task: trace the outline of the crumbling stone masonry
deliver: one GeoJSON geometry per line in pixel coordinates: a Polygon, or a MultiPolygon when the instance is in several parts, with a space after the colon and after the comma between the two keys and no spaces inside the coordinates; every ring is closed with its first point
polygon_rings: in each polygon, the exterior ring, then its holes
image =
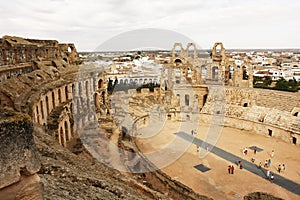
{"type": "Polygon", "coordinates": [[[0,109],[0,144],[1,148],[0,159],[0,199],[12,200],[15,199],[33,199],[38,200],[43,199],[43,192],[39,177],[36,173],[40,170],[40,163],[34,142],[33,135],[33,123],[28,115],[19,113],[8,109],[0,109]]]}

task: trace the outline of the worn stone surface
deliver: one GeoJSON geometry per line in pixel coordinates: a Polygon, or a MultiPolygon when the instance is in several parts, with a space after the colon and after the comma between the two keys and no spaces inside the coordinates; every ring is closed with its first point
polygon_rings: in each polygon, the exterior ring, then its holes
{"type": "Polygon", "coordinates": [[[244,196],[244,200],[283,200],[282,198],[278,198],[266,193],[258,192],[254,192],[256,193],[247,194],[249,195],[244,196]]]}
{"type": "Polygon", "coordinates": [[[123,174],[116,170],[107,167],[107,166],[93,158],[85,151],[81,152],[76,155],[67,149],[58,144],[52,137],[45,133],[43,129],[37,127],[35,132],[36,136],[36,144],[41,157],[42,166],[39,175],[44,185],[45,190],[45,199],[116,199],[170,199],[169,197],[151,189],[144,185],[142,181],[138,181],[127,174],[123,174]]]}
{"type": "Polygon", "coordinates": [[[39,178],[36,174],[40,168],[40,160],[34,143],[33,134],[33,125],[29,116],[24,114],[18,113],[14,111],[6,109],[0,109],[0,144],[1,148],[0,159],[0,196],[2,196],[6,199],[30,199],[42,199],[42,190],[39,182],[39,178]],[[5,197],[8,192],[10,196],[5,197]]]}

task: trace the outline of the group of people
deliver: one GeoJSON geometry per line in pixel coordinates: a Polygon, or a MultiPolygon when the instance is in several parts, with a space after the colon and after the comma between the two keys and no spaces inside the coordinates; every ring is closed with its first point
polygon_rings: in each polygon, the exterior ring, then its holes
{"type": "Polygon", "coordinates": [[[277,171],[278,169],[278,173],[280,173],[280,172],[285,170],[285,164],[281,164],[283,165],[279,164],[277,171]]]}
{"type": "Polygon", "coordinates": [[[273,182],[274,180],[274,173],[271,173],[270,170],[267,170],[267,179],[268,179],[273,182]]]}
{"type": "Polygon", "coordinates": [[[265,160],[264,164],[264,168],[270,168],[271,164],[271,159],[267,159],[269,160],[265,160]]]}
{"type": "Polygon", "coordinates": [[[197,135],[197,131],[198,130],[195,129],[191,130],[191,135],[197,135]]]}
{"type": "Polygon", "coordinates": [[[246,146],[243,150],[243,155],[247,155],[248,154],[248,150],[246,146]]]}
{"type": "Polygon", "coordinates": [[[232,165],[228,165],[228,173],[230,174],[234,174],[234,166],[232,165]]]}

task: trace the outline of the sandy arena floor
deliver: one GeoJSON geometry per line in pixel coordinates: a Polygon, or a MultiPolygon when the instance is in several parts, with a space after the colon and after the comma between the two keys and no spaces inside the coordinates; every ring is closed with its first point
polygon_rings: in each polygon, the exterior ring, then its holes
{"type": "MultiPolygon", "coordinates": [[[[300,199],[300,196],[289,191],[275,184],[264,178],[254,174],[244,169],[240,169],[235,165],[235,171],[233,175],[227,173],[227,166],[233,164],[216,155],[209,153],[204,157],[200,158],[196,145],[191,144],[182,155],[167,166],[161,169],[174,179],[190,187],[195,191],[199,193],[213,198],[217,200],[230,199],[243,199],[243,196],[252,192],[266,192],[278,197],[288,200],[300,199]],[[200,164],[202,164],[212,169],[204,173],[193,167],[200,164]]],[[[277,170],[278,165],[284,163],[287,169],[279,174],[280,175],[297,183],[300,184],[300,173],[299,169],[300,159],[300,148],[296,146],[268,136],[259,135],[252,132],[226,127],[224,127],[218,140],[215,146],[251,162],[251,158],[255,158],[255,163],[258,165],[261,160],[263,164],[266,159],[272,158],[270,170],[275,173],[278,173],[277,170]],[[247,156],[242,154],[242,148],[256,146],[264,150],[254,155],[254,151],[250,150],[247,156]],[[271,158],[271,150],[275,152],[274,157],[271,158]]],[[[156,134],[150,137],[138,138],[136,142],[143,153],[154,152],[162,148],[176,137],[174,134],[178,129],[178,122],[167,121],[162,130],[156,134]]],[[[196,137],[203,140],[205,139],[209,127],[204,125],[199,125],[196,137]]],[[[203,149],[200,151],[207,151],[203,149]]]]}

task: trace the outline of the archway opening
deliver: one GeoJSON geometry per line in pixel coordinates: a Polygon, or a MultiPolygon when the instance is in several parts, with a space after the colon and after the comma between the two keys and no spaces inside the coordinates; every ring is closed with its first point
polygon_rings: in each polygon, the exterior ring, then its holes
{"type": "Polygon", "coordinates": [[[273,135],[273,131],[270,129],[268,129],[268,135],[271,136],[273,135]]]}
{"type": "Polygon", "coordinates": [[[68,92],[68,86],[65,86],[65,95],[67,101],[69,99],[68,92]]]}
{"type": "Polygon", "coordinates": [[[98,82],[98,89],[101,89],[103,86],[103,80],[101,78],[98,82]]]}
{"type": "Polygon", "coordinates": [[[54,109],[56,107],[55,102],[55,95],[53,90],[52,93],[52,104],[54,109]]]}
{"type": "Polygon", "coordinates": [[[41,113],[42,119],[44,119],[44,114],[43,101],[40,101],[41,113]]]}
{"type": "Polygon", "coordinates": [[[49,100],[47,95],[46,97],[46,110],[48,116],[49,114],[49,100]]]}
{"type": "Polygon", "coordinates": [[[216,66],[215,65],[212,69],[212,80],[213,80],[217,81],[218,79],[218,67],[216,66]]]}
{"type": "Polygon", "coordinates": [[[178,58],[177,59],[176,58],[174,62],[177,63],[182,63],[182,60],[178,58]]]}
{"type": "Polygon", "coordinates": [[[207,95],[206,93],[203,97],[203,106],[204,106],[207,100],[208,93],[207,95]]]}
{"type": "Polygon", "coordinates": [[[65,142],[64,133],[62,127],[60,129],[60,136],[61,140],[59,141],[61,141],[61,145],[64,146],[65,146],[65,142]]]}
{"type": "Polygon", "coordinates": [[[292,137],[292,142],[293,144],[297,144],[297,138],[296,137],[292,137]]]}
{"type": "Polygon", "coordinates": [[[71,138],[69,131],[70,131],[66,120],[64,123],[64,124],[66,136],[67,141],[69,141],[71,138]]]}
{"type": "Polygon", "coordinates": [[[58,89],[58,98],[60,104],[62,102],[61,89],[58,89]]]}
{"type": "Polygon", "coordinates": [[[243,66],[243,80],[248,80],[249,76],[248,75],[248,67],[247,66],[243,66]]]}
{"type": "Polygon", "coordinates": [[[299,112],[295,112],[293,116],[298,116],[299,112]]]}
{"type": "Polygon", "coordinates": [[[188,106],[189,106],[190,102],[189,101],[189,95],[187,93],[185,96],[185,105],[188,106]]]}

